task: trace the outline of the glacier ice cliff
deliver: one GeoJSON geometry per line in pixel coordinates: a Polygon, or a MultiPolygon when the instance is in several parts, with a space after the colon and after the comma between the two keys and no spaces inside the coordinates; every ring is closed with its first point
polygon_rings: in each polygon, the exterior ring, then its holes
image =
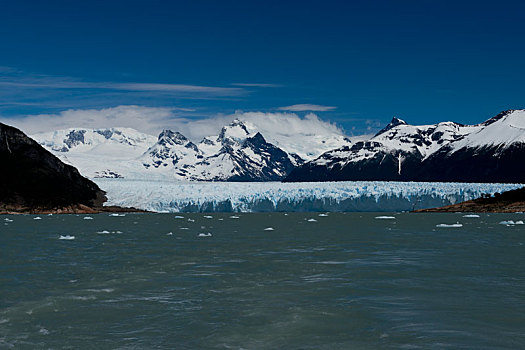
{"type": "Polygon", "coordinates": [[[113,205],[131,207],[157,212],[247,212],[296,211],[300,212],[333,211],[404,211],[442,206],[477,198],[484,194],[492,194],[523,187],[519,184],[458,183],[400,182],[388,182],[376,181],[287,183],[273,182],[243,183],[229,182],[181,182],[116,179],[95,179],[96,184],[107,192],[108,201],[105,205],[113,205]]]}

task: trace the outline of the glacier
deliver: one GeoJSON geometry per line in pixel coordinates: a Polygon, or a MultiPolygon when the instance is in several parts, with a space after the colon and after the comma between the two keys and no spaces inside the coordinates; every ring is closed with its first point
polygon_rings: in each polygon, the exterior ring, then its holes
{"type": "Polygon", "coordinates": [[[523,184],[467,183],[394,182],[371,181],[323,182],[289,183],[273,182],[184,182],[153,180],[108,179],[98,178],[93,180],[107,193],[108,200],[106,205],[113,205],[136,208],[156,212],[270,212],[274,211],[285,212],[320,212],[324,211],[341,212],[357,211],[382,212],[407,211],[448,205],[477,198],[484,194],[493,194],[523,187],[523,184]]]}

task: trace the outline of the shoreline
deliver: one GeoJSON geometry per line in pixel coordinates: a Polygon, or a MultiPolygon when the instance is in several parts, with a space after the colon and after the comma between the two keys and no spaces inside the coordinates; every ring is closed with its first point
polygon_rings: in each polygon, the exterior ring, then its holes
{"type": "Polygon", "coordinates": [[[36,214],[88,214],[111,213],[151,213],[150,211],[129,207],[110,206],[92,207],[80,204],[70,206],[48,209],[50,208],[28,208],[20,207],[0,208],[0,215],[13,215],[36,214]]]}

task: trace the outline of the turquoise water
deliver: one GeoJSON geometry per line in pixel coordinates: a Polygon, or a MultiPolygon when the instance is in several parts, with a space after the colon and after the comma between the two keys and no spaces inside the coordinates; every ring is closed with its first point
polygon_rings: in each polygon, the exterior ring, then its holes
{"type": "Polygon", "coordinates": [[[525,225],[501,225],[502,220],[525,220],[525,214],[480,214],[480,218],[464,218],[462,214],[358,213],[329,213],[327,217],[312,213],[267,214],[213,214],[184,214],[178,219],[175,214],[129,214],[116,218],[107,214],[83,215],[25,216],[0,216],[0,348],[107,349],[428,349],[519,349],[525,344],[525,225]],[[457,222],[464,226],[455,228],[437,228],[437,224],[452,224],[457,222]],[[396,219],[375,219],[380,215],[394,216],[396,219]]]}

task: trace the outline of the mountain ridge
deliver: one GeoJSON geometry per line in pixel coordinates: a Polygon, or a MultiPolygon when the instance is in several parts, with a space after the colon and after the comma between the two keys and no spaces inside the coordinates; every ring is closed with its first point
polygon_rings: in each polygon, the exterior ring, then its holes
{"type": "Polygon", "coordinates": [[[511,182],[520,183],[525,182],[525,166],[522,165],[525,158],[525,110],[509,110],[504,111],[482,123],[474,125],[467,125],[451,122],[443,122],[436,124],[420,126],[413,126],[395,120],[369,140],[358,143],[349,148],[341,148],[327,152],[315,159],[293,170],[284,181],[292,182],[305,181],[346,181],[363,180],[408,181],[483,182],[511,182]]]}

